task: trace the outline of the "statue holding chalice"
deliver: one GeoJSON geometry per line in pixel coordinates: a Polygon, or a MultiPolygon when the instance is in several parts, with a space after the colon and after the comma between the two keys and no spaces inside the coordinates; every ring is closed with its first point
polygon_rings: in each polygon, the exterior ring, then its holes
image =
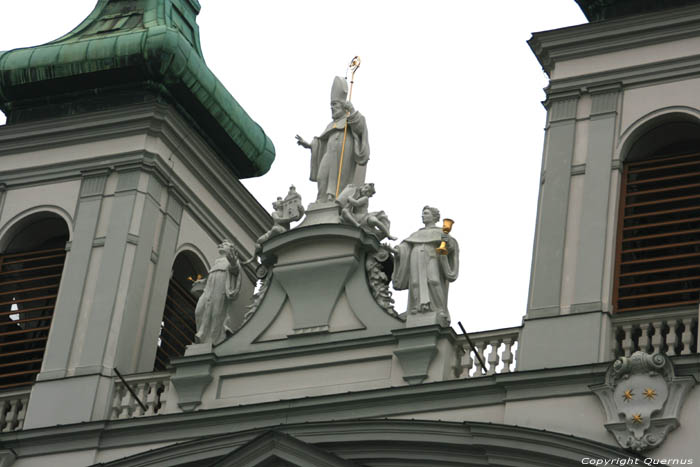
{"type": "Polygon", "coordinates": [[[435,226],[440,219],[440,212],[436,207],[424,206],[422,213],[423,227],[402,241],[400,245],[392,250],[395,256],[395,264],[392,278],[394,290],[409,290],[407,310],[409,322],[418,320],[420,324],[438,323],[444,326],[449,326],[450,318],[447,305],[449,284],[457,279],[459,270],[459,247],[457,242],[449,233],[454,222],[450,219],[446,219],[442,228],[435,226]],[[425,318],[417,319],[415,315],[421,315],[425,318]]]}

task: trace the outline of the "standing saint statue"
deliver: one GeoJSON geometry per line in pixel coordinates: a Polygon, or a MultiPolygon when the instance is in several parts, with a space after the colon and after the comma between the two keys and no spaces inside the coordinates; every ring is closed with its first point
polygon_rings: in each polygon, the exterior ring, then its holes
{"type": "Polygon", "coordinates": [[[198,300],[195,311],[196,326],[197,330],[195,337],[195,343],[209,343],[216,345],[222,342],[226,337],[226,332],[233,333],[230,324],[230,314],[233,303],[240,291],[242,282],[242,270],[238,255],[233,244],[228,240],[223,240],[218,246],[219,256],[214,262],[206,277],[195,282],[192,287],[201,289],[203,281],[204,283],[203,291],[198,300]]]}
{"type": "Polygon", "coordinates": [[[449,283],[457,280],[459,269],[459,247],[457,241],[442,229],[435,225],[440,219],[440,213],[437,208],[426,206],[422,212],[422,220],[425,226],[412,234],[393,250],[395,257],[395,262],[392,280],[394,289],[399,290],[408,289],[409,293],[407,309],[409,314],[428,313],[435,313],[436,322],[445,326],[449,325],[450,319],[447,305],[449,283]],[[441,254],[436,250],[444,240],[447,247],[447,254],[441,254]]]}
{"type": "Polygon", "coordinates": [[[365,182],[366,165],[369,159],[369,145],[365,119],[359,112],[355,110],[351,102],[347,101],[348,88],[345,79],[335,76],[331,92],[331,111],[333,120],[319,137],[314,137],[311,143],[306,142],[301,136],[296,136],[297,144],[311,150],[311,164],[310,179],[317,182],[318,186],[317,202],[331,202],[335,200],[336,194],[341,192],[349,184],[361,185],[365,182]],[[340,184],[337,183],[340,171],[340,184]],[[341,168],[341,152],[343,155],[341,168]]]}

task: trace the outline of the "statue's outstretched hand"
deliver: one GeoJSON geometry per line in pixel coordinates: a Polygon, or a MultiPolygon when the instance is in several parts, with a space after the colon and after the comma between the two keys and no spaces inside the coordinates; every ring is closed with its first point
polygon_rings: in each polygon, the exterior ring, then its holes
{"type": "Polygon", "coordinates": [[[305,148],[310,149],[311,147],[312,146],[299,135],[296,135],[295,138],[297,140],[297,144],[305,148]]]}

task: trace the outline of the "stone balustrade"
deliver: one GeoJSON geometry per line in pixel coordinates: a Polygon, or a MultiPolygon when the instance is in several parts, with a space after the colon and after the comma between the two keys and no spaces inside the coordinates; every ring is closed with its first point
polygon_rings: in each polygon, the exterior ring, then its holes
{"type": "Polygon", "coordinates": [[[7,432],[18,431],[23,428],[24,421],[31,388],[24,388],[19,390],[3,391],[0,395],[0,432],[7,432]]]}
{"type": "Polygon", "coordinates": [[[653,313],[649,312],[639,313],[621,313],[613,316],[613,347],[614,357],[629,356],[638,350],[650,353],[662,352],[669,356],[684,355],[698,352],[698,312],[697,308],[682,310],[672,310],[653,313]]]}
{"type": "Polygon", "coordinates": [[[517,364],[517,350],[521,327],[514,327],[473,333],[469,333],[470,338],[486,367],[484,369],[464,336],[460,336],[461,354],[461,367],[456,369],[457,376],[463,378],[475,377],[515,371],[517,364]]]}
{"type": "Polygon", "coordinates": [[[141,406],[124,384],[119,378],[115,378],[113,400],[112,404],[111,419],[124,419],[155,415],[164,411],[166,403],[166,397],[170,383],[170,375],[167,371],[158,373],[153,373],[125,376],[125,379],[134,393],[144,405],[145,409],[141,406]]]}

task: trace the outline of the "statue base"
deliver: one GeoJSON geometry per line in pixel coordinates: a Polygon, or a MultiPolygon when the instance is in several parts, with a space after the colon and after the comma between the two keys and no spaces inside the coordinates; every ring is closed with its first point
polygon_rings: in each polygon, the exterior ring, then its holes
{"type": "Polygon", "coordinates": [[[448,327],[450,324],[450,319],[448,315],[444,313],[440,313],[433,311],[429,311],[425,312],[406,312],[406,327],[408,328],[425,326],[438,324],[442,327],[448,327]]]}
{"type": "Polygon", "coordinates": [[[206,343],[196,343],[186,346],[186,348],[184,356],[190,356],[208,354],[212,353],[212,349],[213,347],[211,341],[206,343]]]}
{"type": "Polygon", "coordinates": [[[306,210],[306,214],[302,222],[294,228],[296,228],[322,224],[341,224],[340,213],[340,206],[334,202],[316,202],[310,204],[306,210]]]}

